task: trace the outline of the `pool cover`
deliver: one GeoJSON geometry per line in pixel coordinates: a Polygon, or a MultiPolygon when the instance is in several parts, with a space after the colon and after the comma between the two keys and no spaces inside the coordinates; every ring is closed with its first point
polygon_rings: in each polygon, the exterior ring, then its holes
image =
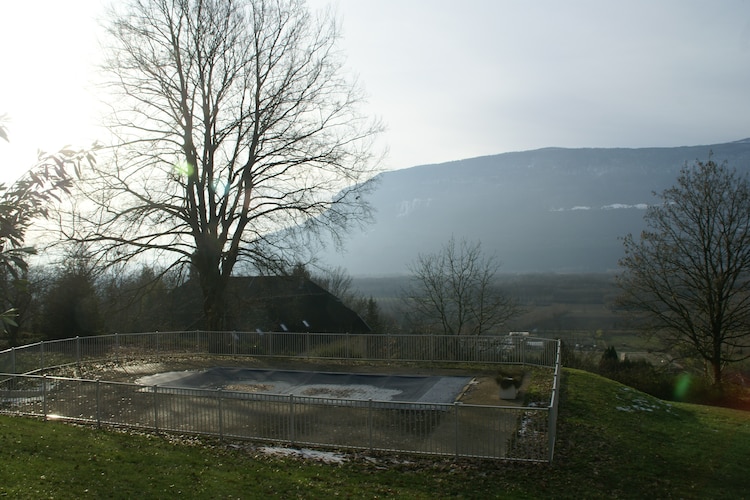
{"type": "Polygon", "coordinates": [[[369,374],[258,369],[223,367],[214,367],[210,369],[195,371],[167,372],[143,377],[137,380],[139,384],[151,386],[157,385],[161,388],[220,389],[229,391],[331,398],[354,400],[365,400],[428,403],[453,403],[471,381],[473,377],[459,376],[436,376],[369,374]]]}

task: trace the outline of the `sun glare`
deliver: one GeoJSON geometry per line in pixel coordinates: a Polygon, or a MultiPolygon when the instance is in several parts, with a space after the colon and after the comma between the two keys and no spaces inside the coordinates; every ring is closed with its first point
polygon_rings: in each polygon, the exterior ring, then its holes
{"type": "Polygon", "coordinates": [[[173,169],[175,173],[181,177],[187,177],[191,176],[194,172],[194,168],[187,160],[183,160],[174,164],[173,169]]]}
{"type": "Polygon", "coordinates": [[[9,142],[0,141],[0,182],[11,182],[36,163],[39,150],[54,151],[69,145],[76,147],[86,147],[98,139],[96,109],[98,105],[91,88],[98,56],[98,30],[95,18],[101,10],[101,0],[84,0],[73,2],[60,2],[52,0],[42,0],[38,2],[15,2],[3,5],[0,20],[0,42],[3,58],[3,77],[0,81],[0,116],[5,115],[5,125],[8,130],[9,142]]]}

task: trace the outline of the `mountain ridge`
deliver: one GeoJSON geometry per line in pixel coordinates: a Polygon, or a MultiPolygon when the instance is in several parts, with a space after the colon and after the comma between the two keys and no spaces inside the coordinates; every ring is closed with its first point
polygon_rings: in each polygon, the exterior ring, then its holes
{"type": "Polygon", "coordinates": [[[620,238],[629,233],[638,233],[644,228],[643,215],[648,205],[654,201],[653,194],[673,185],[681,168],[698,160],[726,161],[741,173],[750,173],[750,138],[729,143],[695,146],[639,148],[545,148],[422,165],[379,174],[377,187],[368,199],[374,209],[375,224],[349,235],[345,253],[339,255],[329,252],[323,255],[324,264],[343,267],[353,276],[398,275],[408,273],[408,266],[419,254],[438,250],[451,236],[481,241],[485,252],[496,255],[503,264],[501,273],[546,272],[610,272],[615,270],[622,251],[620,238]]]}

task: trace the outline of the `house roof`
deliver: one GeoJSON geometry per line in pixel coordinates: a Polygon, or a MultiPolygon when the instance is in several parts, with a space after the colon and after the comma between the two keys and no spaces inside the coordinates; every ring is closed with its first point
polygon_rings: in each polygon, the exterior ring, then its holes
{"type": "MultiPolygon", "coordinates": [[[[230,277],[226,293],[226,311],[225,324],[229,330],[246,331],[282,331],[328,333],[359,333],[372,331],[353,309],[346,306],[336,297],[309,279],[297,276],[230,277]]],[[[187,329],[199,328],[205,325],[200,289],[194,279],[172,291],[176,327],[187,329]]]]}

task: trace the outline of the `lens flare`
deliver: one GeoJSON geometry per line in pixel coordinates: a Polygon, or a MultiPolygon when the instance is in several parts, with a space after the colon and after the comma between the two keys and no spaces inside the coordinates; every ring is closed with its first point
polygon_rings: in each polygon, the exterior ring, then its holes
{"type": "Polygon", "coordinates": [[[178,174],[182,176],[188,177],[192,175],[195,170],[194,166],[185,160],[176,163],[173,167],[174,171],[178,174]]]}
{"type": "Polygon", "coordinates": [[[681,401],[685,399],[689,390],[692,381],[692,377],[687,373],[681,373],[677,378],[675,384],[674,392],[674,396],[675,400],[681,401]]]}
{"type": "Polygon", "coordinates": [[[220,197],[224,197],[228,195],[230,187],[228,182],[220,179],[213,182],[213,190],[216,195],[220,197]]]}

